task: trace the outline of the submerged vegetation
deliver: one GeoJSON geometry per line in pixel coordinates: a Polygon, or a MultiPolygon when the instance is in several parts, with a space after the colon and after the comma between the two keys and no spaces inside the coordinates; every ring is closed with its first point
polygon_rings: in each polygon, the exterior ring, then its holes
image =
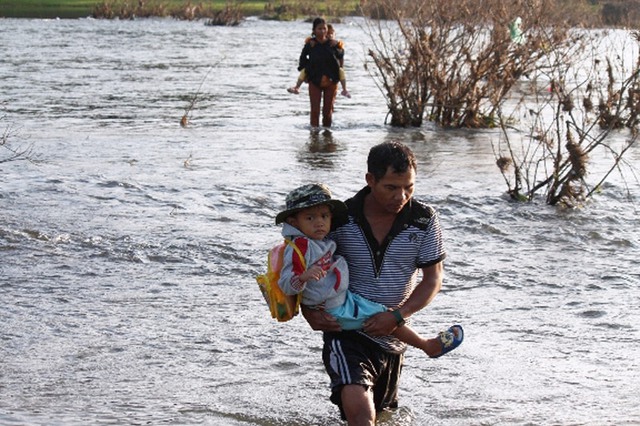
{"type": "Polygon", "coordinates": [[[494,146],[497,165],[507,184],[507,192],[514,200],[531,201],[541,194],[547,204],[577,207],[597,193],[610,175],[615,172],[632,176],[638,181],[634,165],[626,160],[625,155],[638,141],[638,116],[640,109],[637,95],[640,84],[640,58],[637,37],[627,35],[621,40],[597,32],[594,37],[584,38],[589,43],[577,43],[572,49],[555,52],[549,59],[555,64],[548,74],[529,82],[531,90],[519,98],[515,107],[507,113],[505,108],[499,113],[501,136],[494,146]],[[625,63],[623,52],[616,52],[616,46],[629,45],[635,42],[635,63],[625,63]],[[598,159],[599,168],[592,167],[591,159],[598,159]]]}
{"type": "Polygon", "coordinates": [[[448,0],[419,0],[411,1],[377,0],[368,5],[365,15],[384,19],[367,18],[365,27],[371,40],[366,66],[387,101],[389,125],[399,127],[420,127],[424,119],[444,128],[500,128],[499,141],[493,144],[497,165],[505,180],[510,198],[520,201],[532,201],[542,196],[548,205],[579,206],[596,193],[612,172],[626,172],[636,177],[634,167],[623,157],[638,140],[640,105],[640,33],[627,31],[621,33],[625,39],[603,46],[610,36],[606,30],[580,31],[555,15],[553,0],[512,0],[508,10],[501,0],[459,0],[452,9],[448,0]],[[593,171],[590,160],[595,158],[602,170],[593,171]],[[631,56],[631,63],[624,63],[631,56]]]}
{"type": "Polygon", "coordinates": [[[384,15],[388,20],[367,20],[367,27],[373,43],[369,52],[371,72],[388,101],[391,126],[420,126],[425,118],[446,127],[465,127],[474,128],[493,127],[496,122],[496,112],[520,78],[530,74],[540,67],[540,59],[569,41],[566,26],[555,25],[546,5],[541,1],[534,6],[526,1],[512,1],[510,9],[503,8],[501,1],[485,2],[461,0],[455,9],[448,6],[448,0],[419,1],[408,3],[405,8],[399,8],[394,0],[381,0],[370,6],[368,15],[384,15]],[[510,34],[510,25],[518,35],[510,34]],[[520,21],[526,22],[521,30],[520,21]]]}
{"type": "MultiPolygon", "coordinates": [[[[24,161],[35,162],[35,158],[32,145],[24,146],[25,145],[20,145],[15,141],[17,133],[17,130],[10,125],[7,125],[0,136],[0,164],[15,161],[24,161]]],[[[4,124],[5,117],[4,115],[0,117],[0,124],[4,124]]]]}

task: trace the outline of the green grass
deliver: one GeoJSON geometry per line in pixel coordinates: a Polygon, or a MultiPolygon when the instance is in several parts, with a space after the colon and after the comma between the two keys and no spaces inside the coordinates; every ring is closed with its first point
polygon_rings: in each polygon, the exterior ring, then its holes
{"type": "MultiPolygon", "coordinates": [[[[102,0],[0,0],[0,17],[31,18],[78,18],[90,16],[93,11],[95,6],[103,2],[102,0]]],[[[261,14],[267,1],[244,1],[242,4],[242,10],[248,16],[261,14]]],[[[202,1],[194,0],[190,4],[197,4],[201,3],[206,6],[210,6],[216,9],[222,9],[228,1],[224,0],[206,0],[202,1]]],[[[165,0],[161,2],[168,5],[178,7],[189,2],[182,0],[165,0]]],[[[131,0],[128,2],[132,5],[137,4],[137,0],[131,0]]]]}
{"type": "MultiPolygon", "coordinates": [[[[90,16],[95,6],[104,2],[103,0],[0,0],[0,17],[27,18],[80,18],[90,16]]],[[[210,7],[215,10],[222,10],[227,3],[234,3],[227,0],[146,0],[146,3],[161,3],[177,9],[188,3],[195,5],[201,4],[205,7],[210,7]]],[[[262,14],[268,1],[244,0],[241,4],[241,10],[245,16],[257,16],[262,14]]],[[[131,5],[137,5],[137,0],[116,0],[115,2],[127,3],[131,5]]],[[[323,1],[317,2],[319,10],[324,10],[323,1]]],[[[350,0],[344,3],[354,3],[354,11],[357,1],[350,0]]],[[[278,0],[270,3],[279,4],[278,0]]]]}
{"type": "Polygon", "coordinates": [[[44,18],[53,18],[57,17],[64,18],[72,18],[85,17],[90,15],[97,1],[95,0],[4,0],[0,0],[0,16],[5,17],[44,18]]]}

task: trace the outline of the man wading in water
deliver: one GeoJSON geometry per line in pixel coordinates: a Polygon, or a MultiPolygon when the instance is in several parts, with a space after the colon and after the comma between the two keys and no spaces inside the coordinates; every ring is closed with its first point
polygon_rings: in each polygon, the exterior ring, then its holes
{"type": "Polygon", "coordinates": [[[329,236],[338,244],[336,253],[347,259],[350,275],[349,290],[392,309],[374,316],[365,322],[363,331],[342,331],[335,318],[323,311],[303,306],[303,314],[313,329],[324,331],[323,361],[331,382],[331,401],[339,406],[342,418],[347,420],[350,426],[374,425],[378,411],[398,407],[397,394],[406,345],[390,335],[413,314],[426,307],[439,292],[442,284],[445,253],[438,216],[435,210],[413,198],[416,170],[416,159],[411,150],[401,143],[390,142],[374,146],[370,151],[367,163],[366,186],[346,202],[348,213],[329,236]],[[418,269],[422,272],[422,281],[416,282],[418,269]]]}

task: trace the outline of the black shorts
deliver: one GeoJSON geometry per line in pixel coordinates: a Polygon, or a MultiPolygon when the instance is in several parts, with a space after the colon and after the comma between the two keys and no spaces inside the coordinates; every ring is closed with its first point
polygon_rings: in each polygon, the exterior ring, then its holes
{"type": "Polygon", "coordinates": [[[324,333],[323,361],[327,372],[331,380],[331,401],[339,407],[343,420],[344,416],[341,400],[341,393],[343,385],[358,384],[373,391],[375,409],[379,412],[389,408],[397,408],[398,404],[397,400],[398,386],[404,358],[404,354],[390,353],[382,350],[379,345],[355,331],[344,331],[337,333],[324,333]]]}

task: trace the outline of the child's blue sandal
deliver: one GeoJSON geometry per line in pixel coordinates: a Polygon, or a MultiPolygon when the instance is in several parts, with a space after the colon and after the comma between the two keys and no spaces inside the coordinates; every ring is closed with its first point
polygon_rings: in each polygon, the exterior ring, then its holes
{"type": "Polygon", "coordinates": [[[464,334],[462,326],[456,324],[451,327],[447,330],[439,333],[437,338],[440,343],[441,347],[441,351],[439,355],[433,356],[431,358],[437,358],[453,350],[459,346],[463,342],[464,334]]]}

